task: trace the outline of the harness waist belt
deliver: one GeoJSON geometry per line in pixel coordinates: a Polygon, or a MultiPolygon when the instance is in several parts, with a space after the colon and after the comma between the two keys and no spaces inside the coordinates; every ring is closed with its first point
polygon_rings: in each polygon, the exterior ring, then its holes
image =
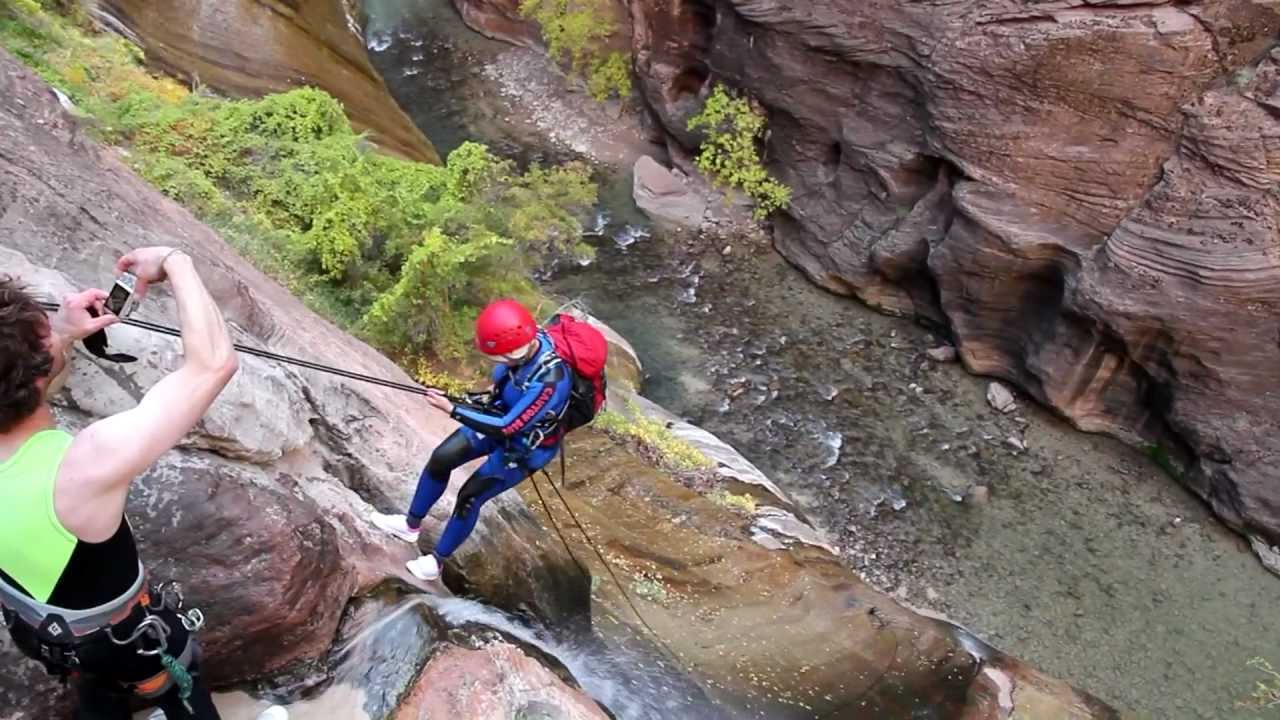
{"type": "Polygon", "coordinates": [[[19,618],[53,642],[70,643],[123,621],[140,602],[147,602],[146,576],[140,560],[137,579],[130,589],[118,598],[100,606],[84,610],[71,610],[39,602],[21,592],[0,577],[0,605],[7,608],[19,618]]]}

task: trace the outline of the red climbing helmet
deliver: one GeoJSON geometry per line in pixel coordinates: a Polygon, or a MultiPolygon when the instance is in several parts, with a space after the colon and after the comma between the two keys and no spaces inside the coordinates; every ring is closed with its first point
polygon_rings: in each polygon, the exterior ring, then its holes
{"type": "Polygon", "coordinates": [[[511,299],[503,299],[491,303],[481,312],[476,321],[475,339],[477,348],[483,353],[489,355],[502,355],[511,353],[524,347],[534,340],[537,334],[537,325],[531,313],[518,301],[511,299]]]}

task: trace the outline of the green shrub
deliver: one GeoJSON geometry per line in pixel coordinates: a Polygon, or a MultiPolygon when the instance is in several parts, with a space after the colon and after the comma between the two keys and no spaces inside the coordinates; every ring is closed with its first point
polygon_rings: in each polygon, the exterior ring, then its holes
{"type": "Polygon", "coordinates": [[[697,166],[719,186],[738,189],[744,192],[756,203],[756,218],[762,219],[777,210],[787,206],[791,198],[791,190],[770,176],[762,163],[759,145],[765,129],[765,117],[753,109],[747,99],[734,96],[721,85],[717,84],[702,111],[687,123],[691,131],[704,131],[706,136],[700,148],[696,161],[697,166]]]}
{"type": "Polygon", "coordinates": [[[606,46],[607,41],[619,28],[608,6],[609,0],[521,0],[519,8],[522,15],[538,22],[549,53],[557,62],[568,61],[571,73],[582,77],[586,80],[589,92],[597,101],[603,101],[614,95],[624,99],[632,93],[630,56],[621,52],[610,52],[606,46]]]}
{"type": "Polygon", "coordinates": [[[302,88],[253,100],[230,100],[193,94],[172,81],[149,74],[135,45],[114,37],[84,33],[68,21],[25,2],[20,14],[0,12],[0,43],[23,57],[96,119],[94,126],[104,140],[126,147],[134,170],[221,232],[234,245],[318,311],[357,331],[413,368],[423,355],[463,355],[477,308],[497,295],[512,295],[535,303],[540,298],[530,279],[533,269],[556,256],[587,256],[580,219],[596,201],[596,189],[585,166],[534,167],[523,173],[482,146],[468,142],[453,152],[444,166],[415,163],[379,154],[350,125],[340,102],[319,89],[302,88]]]}
{"type": "Polygon", "coordinates": [[[589,93],[596,101],[603,102],[613,96],[625,99],[631,95],[632,90],[631,67],[631,59],[628,54],[614,51],[595,62],[586,79],[589,93]]]}
{"type": "Polygon", "coordinates": [[[1174,459],[1167,448],[1161,445],[1153,444],[1146,448],[1147,455],[1164,471],[1172,478],[1180,481],[1183,479],[1185,472],[1174,459]]]}

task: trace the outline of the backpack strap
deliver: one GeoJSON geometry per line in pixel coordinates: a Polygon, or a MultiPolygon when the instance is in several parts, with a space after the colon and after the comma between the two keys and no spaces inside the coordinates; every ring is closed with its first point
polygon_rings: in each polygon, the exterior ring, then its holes
{"type": "MultiPolygon", "coordinates": [[[[552,349],[542,353],[537,359],[533,368],[522,383],[517,383],[516,387],[523,392],[527,387],[529,383],[539,379],[558,365],[565,367],[572,377],[572,369],[558,353],[553,342],[548,339],[552,349]]],[[[515,382],[514,374],[509,369],[505,377],[510,381],[515,382]]]]}

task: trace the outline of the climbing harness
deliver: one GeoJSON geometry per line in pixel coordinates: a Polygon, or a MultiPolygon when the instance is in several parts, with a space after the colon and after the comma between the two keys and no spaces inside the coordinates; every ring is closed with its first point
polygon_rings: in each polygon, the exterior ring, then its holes
{"type": "Polygon", "coordinates": [[[81,639],[92,636],[103,629],[123,622],[139,604],[146,604],[148,597],[145,574],[139,562],[138,578],[128,591],[116,599],[97,607],[84,610],[70,610],[39,602],[21,592],[11,584],[0,578],[0,604],[14,617],[21,620],[35,630],[42,643],[58,646],[73,644],[81,639]]]}
{"type": "Polygon", "coordinates": [[[163,695],[176,684],[185,707],[191,712],[189,700],[194,684],[189,669],[194,659],[195,644],[192,636],[205,625],[204,614],[197,608],[186,608],[180,585],[174,582],[162,583],[148,590],[145,572],[139,563],[138,578],[125,594],[101,606],[85,610],[71,610],[36,601],[0,578],[0,610],[7,630],[19,621],[33,630],[38,641],[40,658],[50,672],[64,678],[81,667],[81,661],[77,651],[89,644],[106,640],[117,647],[134,647],[138,655],[157,658],[164,670],[148,679],[126,685],[137,695],[150,699],[163,695]],[[171,613],[189,634],[187,640],[178,655],[171,654],[170,639],[174,629],[158,613],[171,613]],[[116,630],[140,609],[145,615],[132,631],[122,637],[116,630]]]}
{"type": "Polygon", "coordinates": [[[169,581],[153,588],[151,602],[147,604],[148,615],[126,639],[118,639],[109,628],[106,633],[111,642],[119,646],[135,645],[138,655],[157,656],[164,669],[150,678],[132,686],[133,691],[141,697],[151,699],[166,694],[175,684],[179,691],[179,698],[188,712],[194,712],[189,701],[195,684],[189,669],[194,659],[195,642],[193,637],[205,624],[204,614],[197,608],[184,609],[185,601],[179,584],[169,581]],[[182,651],[176,656],[170,653],[169,638],[173,629],[156,612],[167,612],[176,616],[188,635],[182,651]],[[147,648],[148,640],[156,646],[147,648]]]}

